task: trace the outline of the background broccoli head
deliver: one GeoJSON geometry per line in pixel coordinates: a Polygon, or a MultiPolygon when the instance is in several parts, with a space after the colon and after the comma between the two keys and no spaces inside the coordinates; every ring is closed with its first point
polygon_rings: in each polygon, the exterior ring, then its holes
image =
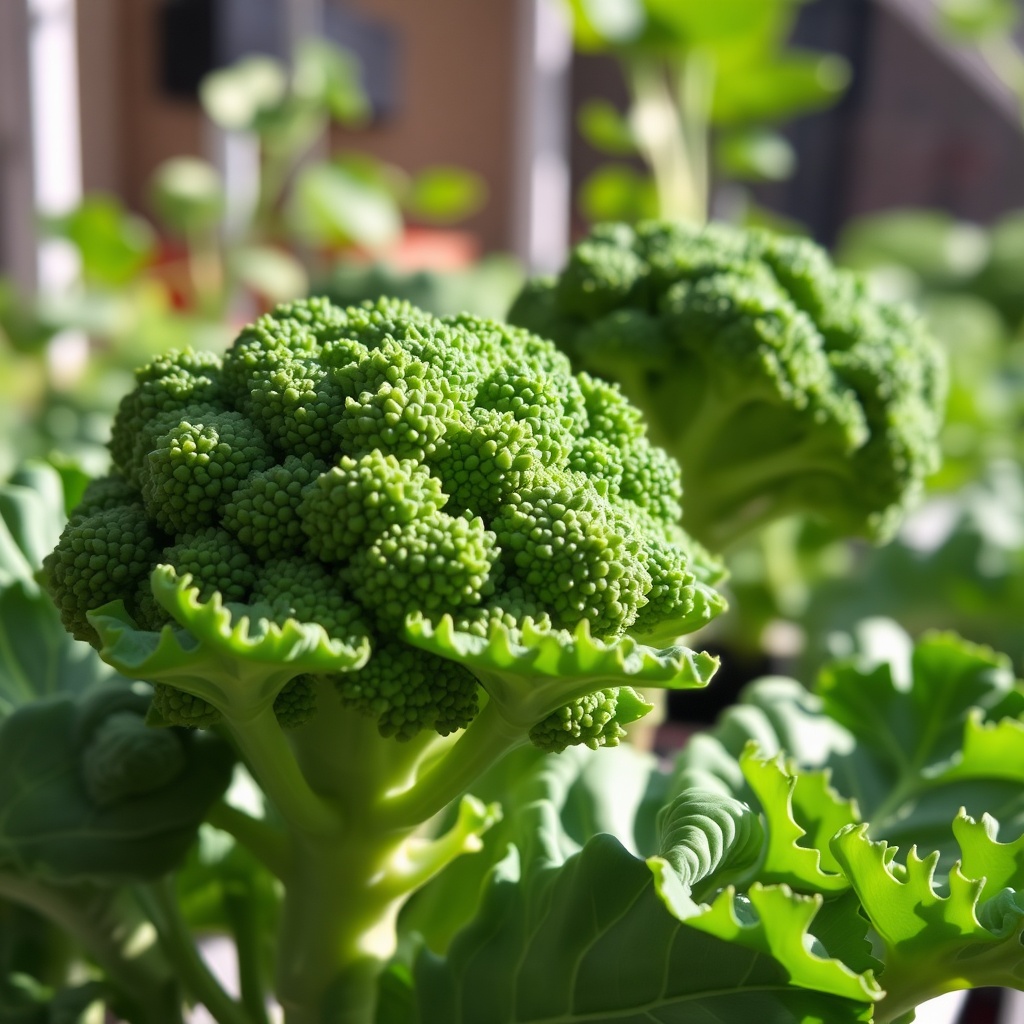
{"type": "Polygon", "coordinates": [[[618,224],[602,225],[575,248],[561,275],[528,283],[513,305],[509,320],[554,340],[570,354],[576,367],[620,383],[627,397],[646,413],[652,439],[680,460],[686,489],[682,522],[692,535],[715,548],[780,515],[809,512],[845,532],[881,539],[889,535],[938,462],[938,438],[945,392],[942,356],[918,318],[905,308],[873,301],[857,276],[834,267],[821,249],[806,240],[715,224],[700,226],[652,221],[634,227],[618,224]]]}
{"type": "MultiPolygon", "coordinates": [[[[679,467],[648,440],[640,415],[616,387],[576,372],[555,345],[524,330],[466,316],[437,319],[395,300],[344,310],[313,298],[277,309],[243,330],[223,359],[186,353],[162,357],[137,372],[137,388],[122,401],[113,427],[111,475],[90,485],[45,568],[67,629],[98,644],[88,613],[118,598],[141,630],[158,631],[175,620],[150,578],[158,564],[190,577],[200,603],[218,599],[240,619],[314,624],[344,649],[370,651],[361,668],[335,677],[335,691],[343,703],[376,718],[382,733],[406,739],[425,728],[445,734],[467,725],[478,711],[479,673],[413,644],[406,623],[450,619],[455,629],[482,641],[496,628],[518,643],[524,629],[566,635],[583,628],[598,642],[674,640],[721,609],[710,587],[716,567],[679,529],[679,467]]],[[[590,703],[561,716],[563,742],[614,743],[616,694],[595,680],[590,703]]],[[[207,727],[218,720],[220,703],[157,678],[156,714],[169,722],[207,727]]],[[[299,669],[278,673],[268,695],[283,726],[300,726],[316,709],[316,686],[299,669]]],[[[538,722],[556,709],[537,705],[538,722]]],[[[623,718],[638,710],[625,700],[623,718]]]]}

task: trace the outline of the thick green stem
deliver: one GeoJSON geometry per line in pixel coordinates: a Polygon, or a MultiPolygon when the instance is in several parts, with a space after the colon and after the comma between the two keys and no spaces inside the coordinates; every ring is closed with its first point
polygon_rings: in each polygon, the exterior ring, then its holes
{"type": "Polygon", "coordinates": [[[407,892],[396,893],[388,878],[388,863],[422,818],[403,828],[381,820],[374,810],[378,794],[407,785],[426,749],[441,738],[427,735],[405,743],[381,737],[374,721],[343,706],[329,683],[320,682],[317,714],[290,735],[296,767],[312,794],[330,808],[335,828],[295,828],[287,869],[283,876],[285,895],[279,948],[277,994],[289,1024],[373,1024],[378,975],[396,946],[395,919],[407,892]]]}
{"type": "Polygon", "coordinates": [[[181,1004],[175,970],[161,954],[151,923],[141,918],[135,905],[121,890],[84,884],[60,886],[44,884],[36,880],[0,872],[0,896],[30,908],[57,926],[79,944],[104,972],[131,1012],[133,1021],[149,1024],[181,1024],[181,1004]]]}
{"type": "Polygon", "coordinates": [[[227,727],[237,744],[253,775],[282,817],[292,828],[301,833],[332,834],[341,826],[337,808],[313,790],[303,774],[293,751],[270,706],[253,717],[245,721],[228,720],[227,727]]]}
{"type": "Polygon", "coordinates": [[[487,703],[454,745],[426,766],[413,785],[405,790],[386,797],[379,804],[376,817],[386,826],[397,828],[412,827],[434,816],[463,794],[475,780],[507,753],[528,740],[524,728],[509,723],[500,713],[494,701],[487,703]]]}

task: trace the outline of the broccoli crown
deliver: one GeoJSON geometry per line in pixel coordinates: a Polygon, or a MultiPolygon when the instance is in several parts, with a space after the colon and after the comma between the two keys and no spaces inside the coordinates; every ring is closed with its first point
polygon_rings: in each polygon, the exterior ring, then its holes
{"type": "Polygon", "coordinates": [[[856,275],[834,267],[821,249],[807,240],[715,224],[703,226],[650,221],[635,226],[605,224],[576,246],[562,274],[528,283],[513,305],[509,320],[557,342],[580,368],[620,383],[627,397],[646,413],[652,438],[680,461],[686,486],[683,521],[690,533],[714,547],[772,518],[796,512],[815,514],[847,532],[882,538],[890,534],[938,461],[938,441],[945,390],[942,355],[918,319],[905,308],[874,301],[856,275]]]}
{"type": "MultiPolygon", "coordinates": [[[[707,564],[691,564],[690,540],[677,526],[681,488],[678,466],[646,437],[641,418],[616,387],[574,371],[556,346],[521,329],[466,316],[437,319],[396,301],[343,310],[317,298],[279,307],[244,330],[222,360],[190,353],[164,357],[139,371],[137,389],[120,404],[111,445],[114,467],[107,481],[93,484],[47,563],[50,585],[69,629],[97,643],[85,613],[118,598],[141,627],[155,631],[171,621],[149,580],[157,564],[191,576],[200,601],[219,600],[253,619],[315,623],[333,640],[371,646],[366,666],[331,679],[343,703],[376,718],[382,734],[406,738],[427,727],[444,735],[465,726],[477,713],[477,678],[464,666],[413,645],[403,632],[409,616],[453,619],[456,628],[483,640],[492,625],[588,632],[599,641],[675,637],[720,610],[706,589],[707,564]]],[[[165,722],[208,727],[219,717],[210,703],[158,681],[153,712],[165,722]]],[[[314,711],[316,690],[310,679],[282,675],[274,706],[283,725],[298,726],[314,711]]],[[[588,743],[611,741],[613,715],[598,722],[605,697],[560,733],[588,743]]]]}

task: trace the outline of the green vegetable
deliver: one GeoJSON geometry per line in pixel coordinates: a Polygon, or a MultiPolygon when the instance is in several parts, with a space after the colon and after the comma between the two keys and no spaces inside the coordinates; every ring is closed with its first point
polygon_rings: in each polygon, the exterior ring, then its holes
{"type": "MultiPolygon", "coordinates": [[[[277,993],[291,1021],[319,1020],[330,1004],[341,1021],[368,1022],[376,1000],[377,976],[395,949],[394,919],[405,899],[453,858],[474,848],[498,811],[468,797],[450,832],[430,838],[423,826],[467,790],[479,773],[514,747],[614,746],[648,707],[631,686],[704,686],[717,663],[676,643],[724,607],[711,585],[722,570],[679,529],[679,469],[648,441],[642,422],[617,388],[574,372],[553,344],[521,330],[466,315],[438,319],[395,300],[346,310],[312,299],[280,307],[243,331],[222,361],[189,353],[164,357],[141,369],[113,424],[111,476],[90,486],[45,564],[45,575],[65,625],[122,673],[155,683],[150,723],[219,730],[232,739],[285,827],[245,830],[285,885],[277,993]]],[[[104,725],[104,752],[144,763],[136,721],[115,716],[104,725]]],[[[132,788],[132,774],[106,765],[88,770],[89,784],[102,802],[132,788]]]]}
{"type": "Polygon", "coordinates": [[[696,736],[668,772],[630,746],[588,757],[531,758],[496,768],[479,786],[502,793],[507,813],[480,856],[449,868],[413,900],[401,925],[423,934],[427,947],[416,963],[414,991],[422,1021],[441,1019],[459,1024],[638,1019],[741,1021],[752,1014],[769,1021],[906,1021],[916,1005],[945,992],[982,985],[1019,986],[1024,957],[1024,879],[1019,820],[1024,807],[1024,694],[1005,658],[944,633],[922,639],[909,657],[881,663],[864,656],[828,667],[813,693],[790,678],[754,682],[710,732],[696,736]]]}
{"type": "Polygon", "coordinates": [[[717,548],[777,517],[798,512],[819,517],[844,533],[888,537],[936,465],[945,383],[940,351],[915,316],[905,308],[872,301],[857,276],[833,267],[822,250],[804,240],[713,224],[703,227],[652,221],[635,226],[602,225],[575,248],[560,276],[528,283],[512,307],[510,320],[560,343],[577,367],[620,383],[627,397],[645,412],[653,440],[681,462],[686,490],[682,523],[696,539],[717,548]]]}

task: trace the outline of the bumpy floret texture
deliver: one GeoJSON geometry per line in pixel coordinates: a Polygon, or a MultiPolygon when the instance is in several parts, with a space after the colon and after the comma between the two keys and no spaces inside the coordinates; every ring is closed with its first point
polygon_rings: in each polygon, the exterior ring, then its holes
{"type": "MultiPolygon", "coordinates": [[[[163,357],[139,371],[136,390],[122,402],[114,428],[112,474],[89,488],[81,515],[74,516],[48,563],[50,583],[69,628],[96,643],[86,612],[118,598],[142,629],[158,630],[172,623],[148,581],[156,564],[190,575],[203,602],[215,596],[253,621],[316,623],[332,641],[371,647],[366,667],[330,678],[341,701],[375,718],[382,733],[404,739],[425,728],[445,734],[465,726],[477,712],[478,679],[462,665],[422,652],[403,638],[408,616],[452,617],[458,628],[483,639],[494,625],[515,632],[528,619],[541,630],[575,630],[585,619],[598,641],[649,634],[672,638],[676,623],[691,629],[708,599],[689,556],[691,541],[677,526],[681,488],[678,466],[647,439],[640,415],[615,386],[574,371],[557,346],[522,329],[467,316],[438,319],[393,300],[344,311],[315,298],[280,307],[244,330],[222,359],[188,353],[163,357]]],[[[165,722],[204,727],[216,722],[216,710],[163,683],[155,688],[154,714],[165,722]]],[[[282,724],[297,726],[314,713],[319,685],[302,676],[282,681],[275,709],[282,724]]],[[[563,735],[598,742],[599,705],[563,735]]]]}
{"type": "Polygon", "coordinates": [[[594,749],[606,746],[615,746],[628,735],[625,726],[641,717],[650,707],[631,687],[604,689],[584,696],[558,709],[533,727],[530,732],[530,738],[534,745],[549,753],[559,753],[569,746],[582,744],[594,749]]]}
{"type": "MultiPolygon", "coordinates": [[[[652,438],[682,463],[686,492],[682,521],[691,534],[714,547],[777,516],[797,512],[817,515],[844,531],[882,539],[891,532],[937,462],[944,384],[942,356],[918,319],[906,309],[872,300],[860,278],[832,266],[822,249],[805,240],[724,226],[647,222],[636,226],[602,225],[575,248],[561,276],[529,282],[515,302],[509,319],[555,341],[570,354],[576,367],[620,383],[627,397],[645,412],[652,438]]],[[[625,495],[638,501],[650,463],[627,459],[627,464],[644,468],[625,495]]]]}

